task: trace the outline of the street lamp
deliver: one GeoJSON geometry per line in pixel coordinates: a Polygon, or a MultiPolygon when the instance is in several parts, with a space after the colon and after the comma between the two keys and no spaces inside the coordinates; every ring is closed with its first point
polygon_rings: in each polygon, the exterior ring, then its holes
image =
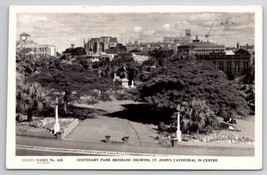
{"type": "Polygon", "coordinates": [[[176,138],[177,138],[179,142],[182,141],[181,135],[180,124],[180,112],[181,108],[179,104],[178,103],[176,110],[177,108],[177,125],[176,138]]]}
{"type": "Polygon", "coordinates": [[[59,100],[57,96],[55,102],[55,121],[54,130],[54,134],[56,134],[59,130],[60,132],[60,126],[58,120],[58,104],[59,100]]]}

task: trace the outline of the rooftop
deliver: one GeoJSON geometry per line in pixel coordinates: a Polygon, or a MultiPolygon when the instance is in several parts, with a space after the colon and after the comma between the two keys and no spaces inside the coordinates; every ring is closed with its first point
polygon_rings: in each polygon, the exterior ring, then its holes
{"type": "Polygon", "coordinates": [[[17,44],[25,44],[23,45],[28,44],[37,44],[37,43],[31,40],[27,41],[17,41],[17,44]]]}
{"type": "Polygon", "coordinates": [[[21,33],[20,36],[30,36],[30,35],[24,32],[25,33],[21,33]]]}
{"type": "Polygon", "coordinates": [[[225,45],[220,45],[207,41],[202,41],[198,42],[193,42],[183,46],[192,46],[196,48],[208,48],[223,47],[224,49],[225,45]]]}

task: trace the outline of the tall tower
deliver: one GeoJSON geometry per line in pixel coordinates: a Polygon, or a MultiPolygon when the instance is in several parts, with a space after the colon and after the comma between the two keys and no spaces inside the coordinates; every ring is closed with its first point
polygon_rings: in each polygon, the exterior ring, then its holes
{"type": "Polygon", "coordinates": [[[24,42],[29,41],[30,41],[30,35],[26,33],[22,33],[21,35],[20,33],[20,41],[24,42]]]}
{"type": "Polygon", "coordinates": [[[191,29],[186,29],[185,32],[185,36],[190,37],[191,37],[191,29]]]}

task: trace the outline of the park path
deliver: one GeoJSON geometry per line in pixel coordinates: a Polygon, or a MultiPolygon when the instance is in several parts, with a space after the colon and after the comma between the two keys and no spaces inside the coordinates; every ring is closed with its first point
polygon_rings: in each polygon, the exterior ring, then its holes
{"type": "MultiPolygon", "coordinates": [[[[152,129],[157,127],[153,125],[149,125],[132,121],[125,119],[114,117],[105,116],[105,114],[122,110],[124,108],[120,105],[134,103],[130,101],[122,101],[118,102],[101,102],[93,107],[99,109],[105,111],[104,113],[98,114],[94,118],[86,119],[80,122],[80,123],[69,135],[64,138],[64,140],[82,142],[103,143],[106,135],[111,135],[111,142],[115,144],[123,144],[122,138],[125,136],[129,136],[129,145],[140,146],[144,146],[155,145],[157,144],[155,139],[157,136],[156,130],[152,129]]],[[[83,107],[92,107],[88,105],[77,105],[83,107]]]]}

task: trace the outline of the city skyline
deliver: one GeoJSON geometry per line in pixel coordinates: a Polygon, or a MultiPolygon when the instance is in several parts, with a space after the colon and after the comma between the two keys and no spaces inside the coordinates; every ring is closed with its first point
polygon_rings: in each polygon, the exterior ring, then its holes
{"type": "Polygon", "coordinates": [[[74,44],[81,47],[84,39],[103,36],[108,36],[117,37],[119,42],[124,44],[130,41],[151,42],[163,41],[163,36],[185,36],[185,29],[191,29],[192,37],[193,40],[197,34],[202,41],[206,40],[205,36],[211,28],[209,40],[218,44],[223,44],[227,46],[235,46],[238,41],[241,44],[254,44],[255,31],[254,26],[255,26],[254,13],[210,13],[205,13],[124,13],[123,15],[119,13],[108,14],[102,13],[90,13],[86,14],[78,13],[17,13],[17,30],[16,35],[18,40],[20,34],[25,32],[31,35],[31,40],[41,44],[52,44],[56,46],[58,51],[60,52],[74,44]]]}

